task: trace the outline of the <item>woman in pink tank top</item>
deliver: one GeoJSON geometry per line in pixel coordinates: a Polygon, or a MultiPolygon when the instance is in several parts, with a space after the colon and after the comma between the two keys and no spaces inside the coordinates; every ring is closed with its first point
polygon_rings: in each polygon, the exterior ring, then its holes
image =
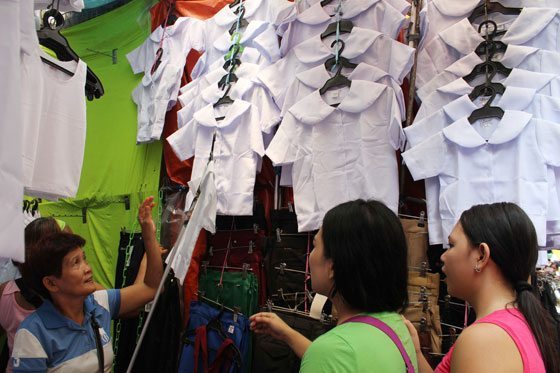
{"type": "MultiPolygon", "coordinates": [[[[449,294],[466,301],[475,309],[477,320],[463,331],[455,344],[436,368],[436,373],[453,372],[514,372],[533,373],[560,372],[560,355],[557,330],[550,314],[544,309],[527,281],[535,268],[538,252],[536,232],[531,221],[522,209],[511,203],[496,203],[488,205],[477,205],[464,212],[449,237],[449,249],[441,256],[449,294]]],[[[421,353],[416,331],[412,323],[406,322],[416,345],[420,373],[433,371],[421,353]]]]}

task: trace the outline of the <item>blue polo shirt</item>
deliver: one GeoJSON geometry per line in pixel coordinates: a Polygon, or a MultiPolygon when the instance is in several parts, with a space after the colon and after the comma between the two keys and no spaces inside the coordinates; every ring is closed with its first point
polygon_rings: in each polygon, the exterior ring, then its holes
{"type": "Polygon", "coordinates": [[[22,322],[16,333],[12,355],[13,372],[55,372],[90,373],[99,371],[98,356],[96,346],[95,335],[90,321],[94,316],[98,324],[104,352],[104,362],[105,372],[111,372],[113,354],[110,333],[111,318],[117,318],[120,307],[120,290],[115,289],[97,291],[87,297],[84,303],[84,320],[82,326],[62,315],[50,301],[46,301],[31,315],[22,322]]]}

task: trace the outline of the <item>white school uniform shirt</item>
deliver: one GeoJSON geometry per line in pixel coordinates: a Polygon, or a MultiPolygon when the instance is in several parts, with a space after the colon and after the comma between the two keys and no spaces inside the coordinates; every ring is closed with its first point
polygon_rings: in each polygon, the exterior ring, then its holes
{"type": "Polygon", "coordinates": [[[21,119],[20,100],[21,96],[20,89],[21,78],[20,63],[20,1],[16,0],[0,1],[0,11],[6,22],[2,26],[2,38],[0,42],[3,56],[0,60],[0,87],[10,94],[4,94],[0,104],[0,178],[2,185],[2,193],[0,193],[0,238],[3,244],[0,250],[0,257],[12,258],[18,261],[24,261],[25,253],[23,235],[24,226],[21,212],[23,195],[22,144],[24,140],[22,130],[18,124],[21,119]]]}
{"type": "MultiPolygon", "coordinates": [[[[382,0],[345,0],[342,4],[342,19],[346,19],[351,20],[354,26],[375,30],[387,35],[395,40],[406,19],[400,12],[382,0]]],[[[281,49],[282,56],[284,56],[293,48],[303,42],[322,33],[327,27],[331,23],[336,21],[335,10],[338,4],[336,1],[324,7],[323,8],[318,0],[308,8],[299,13],[292,15],[291,19],[286,20],[284,24],[279,26],[280,32],[282,34],[281,49]]]]}
{"type": "MultiPolygon", "coordinates": [[[[411,7],[410,1],[402,0],[384,0],[386,3],[404,15],[407,15],[411,7]]],[[[300,13],[304,11],[315,4],[322,0],[300,0],[295,3],[295,10],[300,13]]],[[[335,9],[338,4],[338,1],[334,1],[324,7],[325,9],[330,10],[334,6],[335,9]]]]}
{"type": "Polygon", "coordinates": [[[556,52],[560,52],[559,30],[560,28],[560,11],[558,2],[556,2],[555,7],[547,8],[524,8],[519,15],[507,28],[507,31],[501,39],[506,44],[530,46],[556,52]]]}
{"type": "Polygon", "coordinates": [[[66,198],[74,198],[78,190],[82,167],[85,146],[86,130],[86,101],[84,92],[87,70],[86,64],[81,60],[77,63],[73,61],[59,61],[42,52],[41,56],[52,61],[70,71],[75,72],[72,77],[46,64],[42,64],[42,74],[44,79],[43,92],[43,102],[41,108],[41,128],[39,132],[40,140],[37,145],[35,165],[31,185],[26,185],[26,195],[49,199],[66,198]]]}
{"type": "Polygon", "coordinates": [[[359,198],[382,200],[392,211],[397,211],[398,197],[398,179],[395,152],[402,137],[399,108],[392,89],[382,84],[359,80],[353,80],[350,88],[327,92],[323,98],[318,89],[290,108],[284,117],[275,136],[266,153],[275,165],[293,164],[292,174],[294,191],[294,199],[299,231],[307,231],[319,228],[325,213],[331,208],[343,202],[359,198]],[[328,102],[341,102],[337,108],[330,106],[328,102]]]}
{"type": "MultiPolygon", "coordinates": [[[[505,53],[495,55],[492,60],[501,62],[505,66],[511,68],[518,68],[524,70],[560,75],[560,53],[554,52],[532,47],[512,45],[508,45],[505,53]]],[[[422,100],[427,96],[438,88],[443,86],[457,79],[467,75],[473,70],[475,66],[484,61],[474,52],[470,53],[446,68],[427,83],[417,90],[418,97],[422,100]]]]}
{"type": "MultiPolygon", "coordinates": [[[[239,77],[238,81],[233,84],[228,94],[230,98],[234,100],[241,99],[250,103],[255,107],[259,115],[259,126],[264,133],[271,133],[275,125],[280,122],[280,111],[270,96],[263,87],[248,79],[239,77]]],[[[178,113],[178,119],[182,122],[193,117],[194,113],[207,105],[216,103],[226,92],[218,87],[218,81],[202,90],[195,100],[191,105],[182,109],[178,113]]]]}
{"type": "MultiPolygon", "coordinates": [[[[425,21],[423,36],[420,47],[429,42],[436,36],[438,32],[447,28],[464,19],[469,17],[473,10],[480,4],[480,0],[463,0],[459,1],[437,0],[430,0],[422,11],[422,17],[425,21]]],[[[558,6],[557,0],[501,0],[500,3],[507,7],[520,7],[553,8],[558,6]]],[[[493,19],[499,17],[498,13],[490,16],[493,19]]]]}
{"type": "MultiPolygon", "coordinates": [[[[249,47],[258,50],[258,59],[254,63],[267,66],[275,62],[280,58],[280,54],[278,38],[274,25],[271,23],[263,21],[251,20],[245,29],[240,30],[238,42],[245,47],[249,47]]],[[[195,79],[206,73],[211,65],[215,62],[222,59],[228,52],[234,43],[233,37],[229,32],[231,25],[210,28],[209,24],[205,24],[203,49],[204,53],[198,60],[191,73],[191,77],[195,79]]]]}
{"type": "MultiPolygon", "coordinates": [[[[345,41],[345,47],[340,55],[356,63],[367,63],[389,73],[392,78],[401,83],[412,67],[414,54],[414,49],[396,41],[376,31],[358,27],[354,27],[350,33],[340,35],[340,39],[345,41]]],[[[286,90],[297,73],[308,70],[321,64],[329,58],[334,56],[334,49],[330,45],[336,37],[332,36],[321,40],[320,35],[316,35],[290,50],[288,54],[276,63],[261,70],[257,77],[262,84],[268,89],[278,106],[282,107],[286,90]]]]}
{"type": "MultiPolygon", "coordinates": [[[[483,75],[476,78],[471,83],[467,83],[464,79],[458,79],[444,86],[437,89],[426,97],[423,101],[414,120],[420,120],[428,116],[450,102],[465,94],[470,94],[475,86],[479,85],[484,81],[485,77],[483,75]]],[[[494,78],[495,82],[500,81],[506,87],[510,87],[529,88],[534,89],[540,94],[559,97],[560,93],[560,78],[558,75],[534,72],[513,68],[509,76],[501,80],[494,78]]]]}
{"type": "Polygon", "coordinates": [[[417,65],[416,84],[418,88],[422,87],[432,78],[441,72],[450,65],[475,50],[478,45],[484,41],[483,37],[472,26],[466,18],[446,29],[440,31],[418,52],[417,61],[417,65]]]}
{"type": "Polygon", "coordinates": [[[402,155],[415,181],[438,176],[440,184],[440,212],[444,237],[448,236],[463,211],[477,204],[500,202],[513,202],[523,208],[534,224],[540,246],[546,246],[546,226],[548,207],[548,174],[549,166],[560,167],[560,154],[557,150],[560,139],[560,126],[555,123],[532,118],[531,114],[507,109],[502,119],[479,120],[471,125],[465,116],[402,155]]]}
{"type": "MultiPolygon", "coordinates": [[[[469,99],[468,95],[464,95],[423,119],[404,129],[408,147],[412,148],[418,145],[462,117],[469,115],[483,104],[479,98],[473,102],[469,99]]],[[[535,89],[508,87],[502,96],[497,96],[492,104],[505,109],[523,111],[532,114],[535,118],[548,120],[560,124],[560,99],[549,96],[536,94],[535,89]]],[[[438,178],[426,178],[425,185],[428,218],[430,222],[429,229],[430,244],[447,244],[447,237],[443,235],[439,206],[439,194],[440,190],[438,178]]],[[[558,193],[556,186],[556,170],[551,168],[548,175],[549,187],[549,210],[547,216],[550,228],[546,233],[551,234],[558,230],[555,223],[549,223],[560,219],[560,209],[558,193]]]]}
{"type": "MultiPolygon", "coordinates": [[[[264,148],[257,109],[250,103],[242,100],[235,100],[233,104],[215,108],[210,104],[195,113],[192,120],[166,139],[180,160],[184,160],[195,156],[192,173],[192,179],[197,179],[202,175],[210,157],[214,134],[215,138],[213,150],[213,156],[215,167],[215,182],[217,194],[217,208],[218,214],[235,216],[242,215],[253,215],[253,191],[258,159],[264,155],[264,148]],[[218,121],[214,119],[223,115],[225,119],[218,121]]],[[[187,205],[193,200],[194,196],[192,189],[187,196],[187,205]]]]}
{"type": "MultiPolygon", "coordinates": [[[[324,84],[333,74],[328,72],[323,64],[314,68],[297,74],[295,79],[287,90],[282,111],[282,116],[296,103],[314,91],[321,88],[324,84]]],[[[351,80],[362,80],[374,82],[388,86],[393,90],[399,106],[401,118],[405,117],[405,111],[404,96],[399,84],[385,72],[373,66],[363,63],[361,63],[346,76],[351,80]]],[[[280,181],[280,186],[292,186],[292,165],[283,165],[280,181]]]]}

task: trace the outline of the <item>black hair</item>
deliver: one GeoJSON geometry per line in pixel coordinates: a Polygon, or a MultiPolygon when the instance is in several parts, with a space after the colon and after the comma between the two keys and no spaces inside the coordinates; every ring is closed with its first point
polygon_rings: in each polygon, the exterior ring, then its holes
{"type": "Polygon", "coordinates": [[[42,238],[29,253],[27,256],[25,265],[22,268],[22,276],[27,284],[44,298],[51,299],[50,294],[43,284],[44,277],[53,275],[59,279],[62,274],[63,260],[66,255],[76,248],[82,248],[85,244],[85,240],[81,237],[77,235],[63,232],[59,232],[42,238]]]}
{"type": "Polygon", "coordinates": [[[346,303],[354,309],[367,312],[399,312],[404,310],[408,304],[407,282],[408,278],[406,239],[398,217],[382,203],[374,200],[366,201],[361,199],[340,204],[328,211],[324,218],[322,228],[322,236],[325,257],[332,260],[334,273],[334,291],[340,294],[346,303]]]}
{"type": "Polygon", "coordinates": [[[536,231],[531,221],[525,212],[518,206],[512,203],[502,202],[498,203],[473,206],[461,215],[460,223],[465,234],[472,245],[476,247],[481,243],[486,243],[490,248],[490,255],[493,261],[499,268],[504,278],[513,289],[517,288],[515,302],[519,311],[523,314],[535,338],[543,359],[547,372],[560,372],[560,359],[558,349],[558,337],[552,317],[544,308],[534,292],[529,290],[523,291],[523,284],[527,282],[536,265],[538,254],[538,248],[536,231]]]}

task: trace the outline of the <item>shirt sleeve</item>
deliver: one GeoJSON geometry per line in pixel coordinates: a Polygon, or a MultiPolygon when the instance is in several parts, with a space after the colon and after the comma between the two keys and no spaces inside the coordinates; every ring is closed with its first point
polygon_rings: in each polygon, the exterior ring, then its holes
{"type": "Polygon", "coordinates": [[[107,309],[113,319],[117,318],[119,314],[120,308],[121,298],[120,289],[107,289],[105,290],[99,290],[93,293],[94,298],[97,303],[106,309],[107,309]]]}
{"type": "Polygon", "coordinates": [[[293,78],[298,71],[297,59],[293,57],[293,53],[289,53],[287,56],[279,60],[273,64],[262,69],[257,76],[257,80],[268,90],[278,107],[283,107],[283,102],[286,91],[293,78]]]}
{"type": "Polygon", "coordinates": [[[414,147],[421,143],[427,139],[440,131],[444,129],[444,120],[441,116],[441,112],[437,112],[405,128],[404,131],[409,146],[414,147]]]}
{"type": "Polygon", "coordinates": [[[197,124],[193,118],[192,120],[168,137],[166,139],[170,145],[174,152],[181,161],[191,158],[194,154],[195,137],[197,133],[197,124]]]}
{"type": "Polygon", "coordinates": [[[132,51],[127,54],[126,56],[132,69],[134,74],[138,74],[142,72],[146,69],[147,55],[150,44],[153,42],[148,38],[144,43],[132,51]]]}
{"type": "Polygon", "coordinates": [[[27,329],[23,328],[20,328],[15,336],[11,359],[13,368],[13,372],[47,372],[47,361],[48,357],[43,347],[37,337],[27,329]]]}
{"type": "Polygon", "coordinates": [[[260,120],[260,125],[262,132],[269,134],[273,131],[274,127],[280,122],[281,118],[280,111],[279,109],[270,96],[263,87],[257,85],[252,91],[249,101],[258,109],[260,120]]]}
{"type": "Polygon", "coordinates": [[[384,35],[382,36],[387,42],[387,50],[390,54],[390,65],[388,71],[391,76],[397,80],[399,84],[402,84],[404,79],[408,74],[413,66],[415,49],[408,46],[408,45],[398,42],[384,35]]]}
{"type": "Polygon", "coordinates": [[[302,138],[297,134],[298,132],[297,128],[298,124],[296,120],[291,113],[287,113],[280,125],[274,137],[266,150],[266,155],[270,158],[274,165],[281,165],[293,163],[298,159],[299,147],[298,141],[302,138]]]}
{"type": "Polygon", "coordinates": [[[250,119],[249,117],[250,123],[250,133],[251,149],[260,156],[264,156],[265,152],[262,133],[260,122],[260,119],[258,111],[254,105],[251,105],[249,111],[250,119]]]}
{"type": "Polygon", "coordinates": [[[560,126],[559,124],[547,121],[543,121],[536,124],[535,128],[536,128],[537,141],[541,152],[548,165],[555,167],[560,167],[560,153],[558,150],[558,144],[560,144],[560,126]]]}
{"type": "Polygon", "coordinates": [[[411,149],[403,153],[402,156],[412,176],[415,181],[437,176],[442,172],[445,160],[445,148],[446,150],[445,138],[441,132],[432,136],[425,141],[411,149]]]}

